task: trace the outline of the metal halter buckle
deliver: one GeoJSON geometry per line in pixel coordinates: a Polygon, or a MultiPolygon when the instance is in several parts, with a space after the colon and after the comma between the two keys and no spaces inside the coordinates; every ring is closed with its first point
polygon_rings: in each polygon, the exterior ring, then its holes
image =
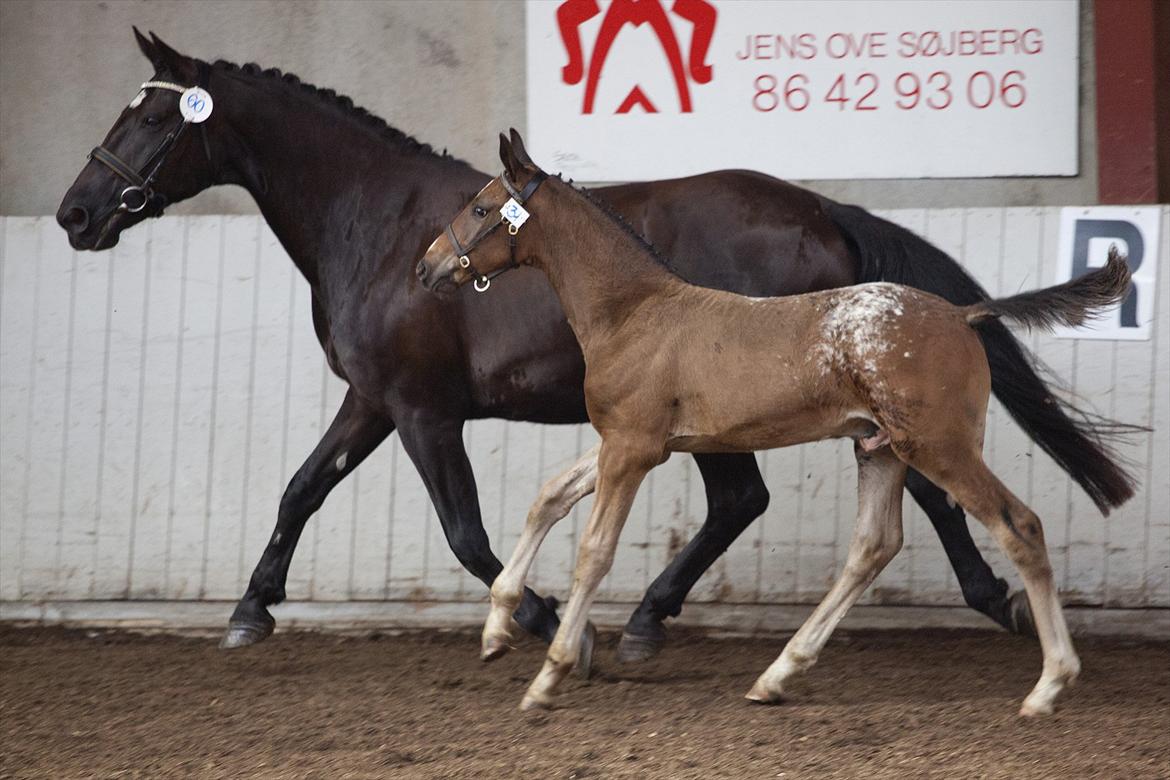
{"type": "Polygon", "coordinates": [[[459,267],[466,269],[470,267],[470,261],[467,255],[463,255],[458,258],[459,267]]]}

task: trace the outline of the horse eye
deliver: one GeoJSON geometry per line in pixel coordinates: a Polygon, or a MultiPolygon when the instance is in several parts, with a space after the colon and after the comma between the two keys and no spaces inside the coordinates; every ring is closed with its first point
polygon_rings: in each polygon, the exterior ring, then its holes
{"type": "Polygon", "coordinates": [[[473,212],[476,217],[480,218],[484,218],[487,214],[486,209],[478,205],[473,208],[473,212]]]}
{"type": "Polygon", "coordinates": [[[161,120],[158,116],[154,115],[147,115],[143,120],[143,124],[147,126],[151,127],[159,125],[161,120]]]}

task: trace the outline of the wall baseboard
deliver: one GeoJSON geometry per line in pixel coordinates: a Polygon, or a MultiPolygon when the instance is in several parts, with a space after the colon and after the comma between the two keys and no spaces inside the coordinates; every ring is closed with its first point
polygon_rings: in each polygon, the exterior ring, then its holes
{"type": "MultiPolygon", "coordinates": [[[[224,629],[235,603],[224,601],[94,601],[0,601],[0,622],[92,628],[115,628],[144,631],[195,633],[217,633],[224,629]]],[[[486,602],[388,601],[317,602],[285,603],[272,609],[279,629],[367,632],[378,630],[479,628],[486,613],[486,602]]],[[[805,605],[718,604],[688,604],[677,624],[721,633],[744,634],[768,634],[796,630],[813,608],[805,605]]],[[[950,628],[1000,630],[989,620],[965,607],[893,606],[862,605],[853,608],[842,624],[843,629],[879,629],[950,628]]],[[[1075,635],[1128,636],[1152,639],[1170,639],[1170,609],[1123,609],[1092,607],[1065,607],[1065,613],[1071,630],[1075,635]]],[[[602,628],[621,628],[635,604],[599,601],[591,610],[591,618],[602,628]]]]}

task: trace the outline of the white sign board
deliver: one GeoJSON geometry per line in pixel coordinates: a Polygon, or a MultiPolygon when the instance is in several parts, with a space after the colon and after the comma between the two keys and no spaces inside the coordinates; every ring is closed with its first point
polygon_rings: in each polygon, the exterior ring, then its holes
{"type": "Polygon", "coordinates": [[[1099,206],[1079,208],[1062,208],[1058,251],[1056,285],[1080,276],[1089,270],[1105,265],[1109,246],[1114,245],[1126,256],[1132,275],[1131,289],[1121,304],[1090,323],[1078,328],[1058,328],[1055,332],[1058,337],[1119,340],[1149,340],[1153,323],[1159,243],[1160,207],[1099,206]]]}
{"type": "Polygon", "coordinates": [[[911,0],[751,2],[720,0],[529,0],[527,7],[527,145],[538,164],[586,181],[639,180],[686,175],[721,168],[750,168],[789,179],[969,177],[1076,174],[1078,129],[1078,7],[1075,1],[911,0]]]}

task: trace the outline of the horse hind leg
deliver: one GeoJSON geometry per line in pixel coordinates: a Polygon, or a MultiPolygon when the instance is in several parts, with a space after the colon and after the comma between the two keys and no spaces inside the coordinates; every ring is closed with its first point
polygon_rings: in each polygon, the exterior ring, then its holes
{"type": "Polygon", "coordinates": [[[1041,677],[1024,701],[1019,714],[1026,716],[1052,714],[1057,695],[1074,682],[1080,671],[1080,664],[1065,622],[1045,544],[1042,526],[1037,515],[1010,492],[975,454],[962,463],[945,468],[946,475],[935,475],[930,478],[952,494],[960,504],[984,524],[1020,573],[1023,580],[1044,659],[1041,677]]]}
{"type": "Polygon", "coordinates": [[[857,523],[844,569],[830,591],[784,648],[780,655],[756,681],[746,698],[762,704],[781,701],[786,681],[813,665],[832,632],[850,608],[902,547],[902,490],[907,468],[888,447],[869,452],[859,443],[853,448],[858,465],[858,486],[859,506],[857,523]]]}

